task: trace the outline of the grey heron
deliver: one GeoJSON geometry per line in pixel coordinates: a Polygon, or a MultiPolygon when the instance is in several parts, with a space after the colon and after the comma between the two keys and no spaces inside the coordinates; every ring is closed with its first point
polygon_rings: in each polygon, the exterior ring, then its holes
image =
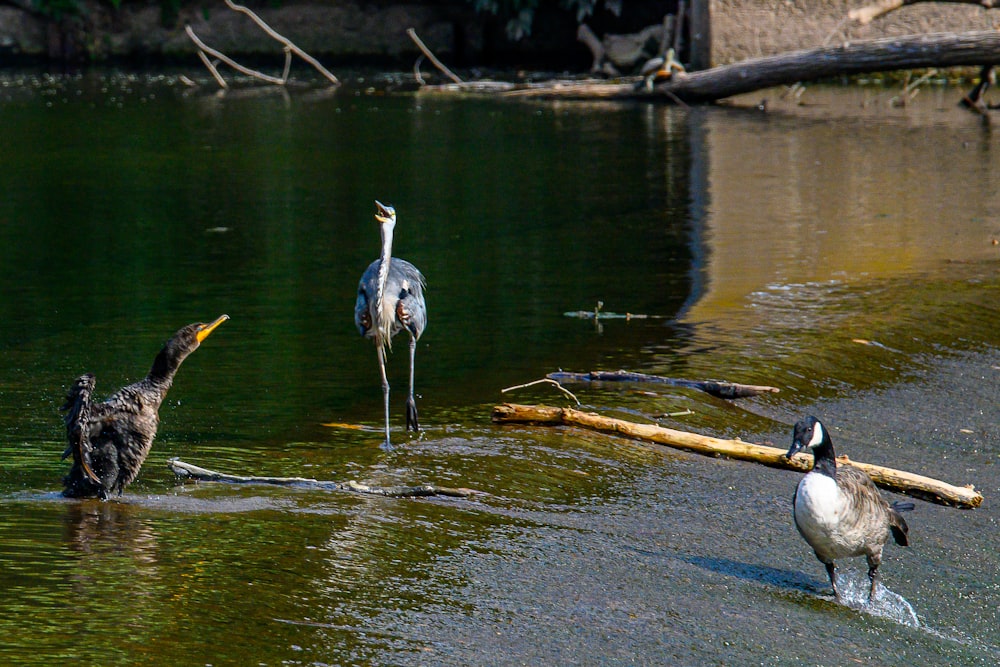
{"type": "Polygon", "coordinates": [[[410,368],[408,397],[406,404],[406,426],[408,430],[419,431],[414,391],[414,367],[416,344],[426,326],[427,314],[423,291],[426,282],[420,271],[411,263],[391,256],[396,214],[394,208],[376,201],[375,220],[379,223],[382,243],[381,256],[369,265],[360,279],[355,310],[355,323],[362,336],[375,340],[384,400],[385,434],[385,448],[391,448],[389,422],[389,387],[385,366],[386,349],[391,349],[391,338],[404,329],[409,333],[410,368]]]}

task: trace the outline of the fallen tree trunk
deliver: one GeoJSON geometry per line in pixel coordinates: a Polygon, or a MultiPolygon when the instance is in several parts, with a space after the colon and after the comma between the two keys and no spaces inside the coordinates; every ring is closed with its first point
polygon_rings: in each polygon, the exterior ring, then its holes
{"type": "MultiPolygon", "coordinates": [[[[509,404],[494,406],[492,420],[496,423],[528,423],[548,425],[570,425],[616,434],[711,456],[721,456],[760,463],[771,467],[796,470],[805,472],[812,469],[812,457],[801,453],[789,459],[785,458],[786,450],[734,440],[727,440],[662,427],[650,424],[641,424],[566,408],[509,404]]],[[[869,474],[875,483],[883,488],[933,502],[967,509],[979,507],[984,497],[971,486],[959,487],[931,478],[881,466],[851,461],[845,456],[839,456],[838,463],[856,467],[869,474]]]]}
{"type": "Polygon", "coordinates": [[[979,66],[1000,63],[1000,31],[977,31],[962,33],[939,33],[858,41],[746,60],[737,63],[679,75],[647,87],[643,83],[563,82],[531,85],[502,92],[501,95],[538,98],[603,99],[653,99],[689,103],[710,102],[770,87],[846,75],[930,67],[979,66]]]}
{"type": "Polygon", "coordinates": [[[474,494],[473,490],[462,488],[452,488],[429,485],[380,487],[361,484],[353,480],[346,482],[325,481],[308,478],[293,477],[243,476],[224,473],[207,469],[173,458],[168,460],[167,465],[178,477],[200,481],[218,482],[236,484],[263,484],[332,490],[399,498],[412,497],[444,496],[465,498],[474,494]]]}
{"type": "Polygon", "coordinates": [[[701,381],[671,378],[621,370],[616,371],[593,371],[585,373],[566,372],[560,371],[547,374],[545,378],[561,382],[639,382],[665,384],[673,386],[697,389],[719,398],[731,399],[756,396],[765,393],[779,393],[778,388],[768,386],[748,385],[715,381],[701,381]]]}

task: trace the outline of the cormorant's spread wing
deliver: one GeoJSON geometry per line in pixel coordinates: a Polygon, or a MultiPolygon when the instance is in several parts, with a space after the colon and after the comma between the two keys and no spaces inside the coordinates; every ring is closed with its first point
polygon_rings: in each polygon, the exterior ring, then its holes
{"type": "Polygon", "coordinates": [[[90,453],[92,449],[90,440],[92,407],[91,400],[91,395],[96,384],[96,380],[93,374],[88,373],[78,378],[68,392],[66,401],[62,408],[66,413],[64,417],[67,433],[68,444],[62,455],[63,460],[71,454],[84,472],[94,483],[101,484],[100,480],[93,470],[90,464],[90,453]]]}

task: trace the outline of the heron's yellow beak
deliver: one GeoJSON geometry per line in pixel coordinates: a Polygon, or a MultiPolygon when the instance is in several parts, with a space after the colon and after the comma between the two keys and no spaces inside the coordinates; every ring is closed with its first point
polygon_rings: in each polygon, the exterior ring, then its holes
{"type": "Polygon", "coordinates": [[[220,325],[226,320],[230,319],[228,315],[224,314],[211,323],[202,325],[200,329],[197,332],[196,337],[199,344],[206,338],[220,325]]]}
{"type": "Polygon", "coordinates": [[[374,218],[380,223],[390,223],[395,221],[395,212],[393,207],[384,205],[376,200],[376,204],[377,210],[374,218]]]}

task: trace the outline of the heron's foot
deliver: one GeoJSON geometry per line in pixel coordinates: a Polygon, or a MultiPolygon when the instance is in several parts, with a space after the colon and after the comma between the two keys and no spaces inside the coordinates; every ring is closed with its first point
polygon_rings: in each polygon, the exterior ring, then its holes
{"type": "Polygon", "coordinates": [[[394,447],[388,439],[387,439],[380,444],[380,449],[386,452],[390,452],[394,451],[394,447]]]}
{"type": "Polygon", "coordinates": [[[406,429],[416,432],[419,431],[418,416],[415,400],[412,396],[407,399],[406,406],[406,429]]]}

